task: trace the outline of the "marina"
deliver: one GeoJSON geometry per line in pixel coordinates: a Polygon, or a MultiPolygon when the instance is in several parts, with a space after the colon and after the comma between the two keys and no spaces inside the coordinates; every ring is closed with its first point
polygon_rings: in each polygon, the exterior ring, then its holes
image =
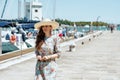
{"type": "MultiPolygon", "coordinates": [[[[56,58],[56,62],[58,65],[57,79],[55,80],[120,80],[120,68],[119,70],[120,64],[120,53],[119,55],[120,49],[120,36],[119,38],[120,30],[120,26],[119,22],[114,23],[114,21],[118,19],[114,16],[110,22],[110,16],[107,20],[107,16],[103,16],[101,12],[97,13],[97,10],[101,11],[102,10],[103,14],[107,11],[102,8],[102,9],[98,9],[98,7],[95,11],[95,14],[90,12],[91,10],[96,8],[96,6],[93,5],[99,5],[97,6],[101,7],[98,3],[99,1],[95,4],[90,6],[94,6],[93,8],[89,8],[90,10],[87,10],[87,7],[91,7],[85,4],[78,0],[79,4],[73,5],[77,2],[73,1],[69,1],[65,0],[64,2],[53,0],[1,0],[0,3],[1,6],[0,11],[0,66],[0,80],[35,80],[35,72],[36,58],[35,51],[36,37],[38,34],[39,30],[35,26],[36,23],[41,22],[45,19],[50,19],[51,21],[55,21],[60,24],[59,25],[57,29],[53,29],[51,32],[52,37],[56,37],[59,41],[59,47],[61,47],[61,49],[60,58],[56,58]],[[86,14],[88,15],[83,17],[88,17],[90,18],[84,21],[82,16],[83,16],[83,12],[86,14]],[[74,18],[76,17],[75,21],[70,18],[74,18]],[[81,7],[77,5],[81,4],[82,3],[81,7]],[[66,11],[67,13],[68,14],[64,15],[66,11]],[[69,3],[66,5],[66,1],[69,3]],[[69,20],[65,19],[68,17],[69,20]],[[84,11],[89,11],[89,12],[84,12],[84,11]],[[81,19],[79,20],[77,22],[77,19],[81,19]],[[89,15],[92,14],[92,16],[89,15]],[[58,10],[63,10],[61,11],[58,10]],[[74,17],[73,16],[74,13],[74,17]]],[[[109,8],[111,7],[108,4],[109,8]]],[[[92,2],[88,2],[89,4],[92,2]]],[[[42,26],[43,27],[47,25],[42,26]]]]}
{"type": "MultiPolygon", "coordinates": [[[[69,52],[68,50],[68,46],[64,46],[62,47],[63,51],[61,55],[61,58],[57,60],[57,62],[59,65],[57,79],[68,80],[110,80],[108,79],[118,80],[120,79],[119,74],[119,46],[120,48],[119,42],[120,38],[118,36],[120,33],[119,31],[114,31],[114,33],[112,34],[108,31],[106,31],[101,34],[102,35],[97,36],[89,41],[85,42],[85,44],[83,45],[79,43],[81,43],[81,39],[74,39],[77,41],[74,43],[78,44],[76,46],[76,51],[72,52],[69,52]],[[116,38],[115,40],[113,39],[116,38]],[[114,42],[114,46],[113,44],[114,42]],[[95,50],[97,51],[94,51],[95,50]],[[72,66],[73,65],[75,66],[72,66]]],[[[2,68],[0,71],[0,78],[1,76],[3,80],[7,80],[8,78],[14,80],[22,80],[20,79],[27,80],[34,80],[34,69],[35,63],[36,61],[34,52],[32,52],[27,55],[24,55],[20,57],[5,61],[1,63],[0,64],[0,68],[2,68]],[[18,73],[16,74],[9,74],[11,73],[18,73]],[[28,65],[30,66],[28,67],[24,67],[28,65]],[[20,71],[19,73],[17,72],[20,71]],[[4,75],[5,73],[6,75],[4,75]],[[7,77],[5,76],[7,75],[7,77]]],[[[62,45],[68,44],[66,43],[68,42],[61,44],[62,45]]]]}

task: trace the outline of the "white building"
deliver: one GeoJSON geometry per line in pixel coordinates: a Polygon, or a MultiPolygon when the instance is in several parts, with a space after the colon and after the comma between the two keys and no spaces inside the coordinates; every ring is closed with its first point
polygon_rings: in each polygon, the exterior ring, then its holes
{"type": "Polygon", "coordinates": [[[41,20],[42,20],[42,4],[41,3],[37,1],[32,1],[34,2],[25,2],[25,9],[24,7],[25,11],[25,17],[29,20],[38,20],[36,21],[41,20]]]}

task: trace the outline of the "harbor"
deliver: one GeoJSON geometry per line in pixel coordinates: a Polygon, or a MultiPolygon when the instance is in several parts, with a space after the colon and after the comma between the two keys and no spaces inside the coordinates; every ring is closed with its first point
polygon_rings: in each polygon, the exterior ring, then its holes
{"type": "MultiPolygon", "coordinates": [[[[87,40],[84,44],[81,44],[81,39],[76,39],[76,51],[69,52],[68,50],[69,50],[68,46],[63,46],[62,49],[64,51],[62,51],[60,59],[57,60],[58,68],[57,80],[61,80],[59,79],[66,80],[119,80],[120,78],[119,60],[119,49],[120,45],[119,43],[120,39],[118,36],[120,33],[119,31],[114,31],[114,33],[110,33],[110,31],[105,31],[101,33],[103,34],[98,35],[94,38],[91,38],[91,41],[87,40]]],[[[0,67],[2,67],[3,64],[7,63],[7,64],[3,66],[7,66],[0,70],[0,76],[2,79],[0,80],[6,80],[10,79],[15,80],[34,80],[35,76],[34,76],[36,60],[34,52],[32,52],[25,56],[20,56],[20,57],[9,60],[2,63],[0,63],[0,67]],[[13,64],[14,63],[16,64],[13,64]],[[8,66],[9,65],[11,66],[8,66]],[[15,74],[16,73],[18,74],[15,74]]],[[[63,44],[67,44],[67,42],[63,44]]]]}
{"type": "Polygon", "coordinates": [[[120,16],[118,16],[120,13],[118,9],[120,1],[107,1],[102,0],[98,1],[87,1],[89,2],[78,0],[74,1],[60,0],[1,0],[0,3],[1,7],[0,8],[0,80],[39,80],[43,80],[42,77],[45,77],[44,80],[52,80],[56,78],[55,80],[120,80],[120,68],[119,70],[120,64],[120,36],[119,38],[120,32],[120,16]],[[58,64],[52,66],[52,61],[58,64]],[[56,72],[53,75],[52,72],[56,72]],[[41,76],[38,76],[40,72],[41,76]],[[37,64],[36,66],[36,62],[38,62],[37,64]]]}

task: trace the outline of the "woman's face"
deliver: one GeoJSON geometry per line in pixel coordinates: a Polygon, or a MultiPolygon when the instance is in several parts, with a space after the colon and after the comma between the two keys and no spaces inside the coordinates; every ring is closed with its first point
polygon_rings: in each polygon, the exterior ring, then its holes
{"type": "Polygon", "coordinates": [[[52,30],[52,26],[50,25],[46,25],[42,26],[42,29],[44,33],[48,33],[52,30]]]}

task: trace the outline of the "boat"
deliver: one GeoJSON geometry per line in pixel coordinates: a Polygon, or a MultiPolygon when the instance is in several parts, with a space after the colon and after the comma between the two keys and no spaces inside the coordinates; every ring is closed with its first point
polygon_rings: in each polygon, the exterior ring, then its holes
{"type": "Polygon", "coordinates": [[[3,19],[6,7],[7,6],[8,8],[8,0],[4,0],[5,2],[2,12],[1,18],[0,21],[0,37],[1,35],[0,41],[1,45],[0,46],[0,53],[4,53],[13,51],[17,50],[26,49],[30,47],[34,47],[34,42],[32,45],[30,41],[33,41],[31,42],[35,41],[33,37],[33,40],[32,38],[28,39],[30,38],[26,39],[26,40],[24,43],[21,39],[23,32],[26,34],[26,32],[30,32],[26,30],[30,29],[34,29],[34,24],[42,19],[42,15],[41,12],[42,14],[41,7],[42,9],[42,4],[36,0],[37,1],[33,0],[35,1],[30,0],[32,1],[28,1],[24,0],[24,11],[20,11],[22,10],[20,9],[22,5],[21,2],[21,0],[17,0],[18,2],[18,19],[12,20],[3,19]],[[10,36],[12,31],[14,31],[18,39],[16,40],[18,40],[17,43],[13,44],[10,43],[10,41],[5,39],[5,38],[8,33],[10,36]],[[21,13],[23,12],[25,11],[23,20],[19,19],[21,18],[21,13]],[[37,11],[39,12],[33,12],[33,10],[37,11]],[[26,11],[30,10],[29,11],[29,12],[26,11]],[[17,23],[19,24],[16,24],[17,23]]]}

